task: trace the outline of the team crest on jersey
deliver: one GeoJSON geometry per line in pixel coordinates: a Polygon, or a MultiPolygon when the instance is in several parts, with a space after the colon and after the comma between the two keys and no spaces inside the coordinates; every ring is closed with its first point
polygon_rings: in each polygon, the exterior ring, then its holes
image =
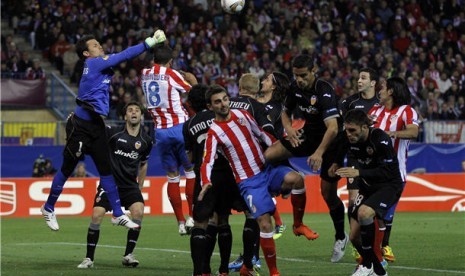
{"type": "Polygon", "coordinates": [[[101,197],[99,195],[95,200],[96,204],[97,203],[101,201],[101,197]]]}
{"type": "Polygon", "coordinates": [[[109,59],[109,55],[105,55],[103,58],[104,60],[108,60],[109,59]]]}
{"type": "Polygon", "coordinates": [[[349,184],[352,184],[354,182],[354,178],[351,177],[349,178],[348,179],[349,184]]]}
{"type": "Polygon", "coordinates": [[[391,116],[390,121],[392,122],[396,120],[397,120],[398,116],[399,115],[395,114],[391,116]]]}
{"type": "Polygon", "coordinates": [[[138,140],[135,144],[135,148],[138,149],[141,147],[141,142],[139,141],[138,140]]]}
{"type": "Polygon", "coordinates": [[[370,146],[369,145],[366,149],[366,150],[368,154],[369,155],[373,155],[374,151],[372,147],[370,146]]]}
{"type": "Polygon", "coordinates": [[[243,126],[245,126],[245,120],[243,118],[239,118],[238,121],[239,124],[243,126]]]}
{"type": "Polygon", "coordinates": [[[317,97],[314,95],[313,94],[310,100],[310,104],[312,105],[316,105],[315,104],[317,101],[317,97]]]}

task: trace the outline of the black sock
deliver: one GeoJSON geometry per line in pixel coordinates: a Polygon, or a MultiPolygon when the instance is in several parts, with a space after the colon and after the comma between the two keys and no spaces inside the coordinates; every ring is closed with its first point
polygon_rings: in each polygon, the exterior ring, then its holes
{"type": "Polygon", "coordinates": [[[206,273],[207,274],[211,273],[210,260],[215,247],[216,242],[216,238],[218,231],[218,230],[217,226],[208,224],[206,231],[206,238],[207,242],[206,249],[204,257],[204,265],[202,273],[206,273]]]}
{"type": "Polygon", "coordinates": [[[87,240],[87,250],[86,257],[91,259],[93,262],[94,258],[95,250],[98,243],[100,230],[99,229],[99,225],[93,224],[91,223],[88,229],[87,240]]]}
{"type": "Polygon", "coordinates": [[[342,202],[341,201],[335,209],[330,210],[330,215],[332,219],[336,233],[335,234],[335,239],[338,240],[342,240],[345,238],[344,225],[344,207],[342,202]]]}
{"type": "Polygon", "coordinates": [[[243,231],[243,255],[244,263],[247,268],[252,268],[252,258],[255,253],[257,244],[257,239],[259,248],[259,238],[260,232],[258,224],[256,220],[252,218],[246,218],[243,231]]]}
{"type": "MultiPolygon", "coordinates": [[[[137,243],[138,238],[141,230],[141,227],[137,228],[139,229],[129,229],[128,232],[127,237],[127,241],[126,248],[124,256],[129,255],[127,254],[133,253],[135,247],[137,243]]],[[[133,222],[141,226],[141,220],[133,220],[133,222]]]]}
{"type": "Polygon", "coordinates": [[[205,234],[206,234],[206,230],[201,228],[194,227],[191,232],[190,242],[191,256],[193,263],[194,271],[193,275],[201,275],[202,273],[203,263],[207,244],[207,240],[205,234]]]}
{"type": "Polygon", "coordinates": [[[231,230],[230,225],[222,225],[218,227],[218,242],[220,253],[221,262],[219,270],[220,273],[226,272],[227,274],[229,271],[228,266],[231,253],[232,245],[232,234],[231,230]]]}
{"type": "Polygon", "coordinates": [[[368,219],[364,221],[360,221],[361,232],[362,242],[362,252],[361,252],[363,259],[363,265],[368,268],[371,268],[372,266],[376,274],[382,275],[386,274],[384,269],[379,262],[375,254],[372,246],[374,242],[375,236],[375,225],[373,219],[368,219]]]}
{"type": "Polygon", "coordinates": [[[382,247],[388,246],[389,245],[389,241],[392,228],[392,224],[393,222],[392,220],[390,221],[385,220],[384,222],[386,227],[382,243],[382,247]]]}

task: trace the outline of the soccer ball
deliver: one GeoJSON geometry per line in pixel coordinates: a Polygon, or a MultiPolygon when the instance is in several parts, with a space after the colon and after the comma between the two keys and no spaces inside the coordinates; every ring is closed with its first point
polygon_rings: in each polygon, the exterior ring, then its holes
{"type": "Polygon", "coordinates": [[[241,12],[245,5],[245,0],[221,0],[221,4],[224,11],[232,14],[241,12]]]}

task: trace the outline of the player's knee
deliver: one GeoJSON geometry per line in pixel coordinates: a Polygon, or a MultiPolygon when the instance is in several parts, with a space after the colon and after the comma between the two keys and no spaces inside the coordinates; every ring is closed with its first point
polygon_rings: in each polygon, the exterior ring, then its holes
{"type": "Polygon", "coordinates": [[[143,207],[141,208],[137,208],[133,210],[131,210],[131,216],[134,220],[138,219],[136,220],[142,220],[143,216],[143,207]]]}
{"type": "Polygon", "coordinates": [[[370,207],[365,205],[361,205],[359,208],[358,213],[358,219],[359,221],[363,220],[367,220],[372,219],[374,218],[375,214],[374,210],[370,207]]]}
{"type": "Polygon", "coordinates": [[[259,226],[260,230],[260,232],[267,233],[271,232],[273,229],[271,219],[269,215],[266,214],[261,216],[258,219],[259,226]]]}
{"type": "Polygon", "coordinates": [[[102,221],[105,214],[106,209],[99,207],[94,207],[91,220],[93,224],[101,224],[102,221]]]}

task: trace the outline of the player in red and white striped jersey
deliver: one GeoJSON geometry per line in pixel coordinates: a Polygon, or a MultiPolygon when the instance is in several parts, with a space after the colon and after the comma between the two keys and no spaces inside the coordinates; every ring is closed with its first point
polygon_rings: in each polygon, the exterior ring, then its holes
{"type": "MultiPolygon", "coordinates": [[[[211,172],[215,159],[218,150],[223,153],[231,165],[242,196],[246,202],[251,213],[258,222],[260,227],[260,244],[266,260],[271,275],[279,275],[276,263],[276,250],[273,238],[273,229],[271,221],[271,215],[275,209],[275,205],[272,199],[272,195],[287,195],[291,192],[294,215],[294,225],[301,230],[300,234],[307,236],[312,231],[302,223],[305,208],[306,196],[303,178],[300,174],[288,167],[266,165],[262,147],[260,142],[270,146],[275,139],[260,128],[250,114],[243,110],[231,110],[229,99],[225,88],[214,84],[208,91],[206,96],[208,108],[215,112],[215,118],[208,132],[205,142],[205,151],[203,163],[201,167],[202,187],[198,200],[201,201],[206,192],[212,185],[210,180],[211,172]]],[[[248,267],[244,264],[240,271],[240,275],[248,275],[253,272],[252,267],[248,267]]]]}
{"type": "MultiPolygon", "coordinates": [[[[379,93],[380,102],[380,106],[374,106],[369,112],[369,116],[374,120],[374,126],[383,130],[391,137],[394,148],[397,154],[402,179],[405,184],[407,174],[406,167],[408,152],[408,147],[411,139],[416,139],[419,131],[418,115],[414,109],[410,106],[411,98],[406,82],[402,78],[396,77],[392,77],[381,83],[381,89],[379,93]]],[[[395,258],[389,245],[389,241],[395,209],[397,204],[394,204],[384,218],[386,228],[382,244],[384,258],[389,261],[393,262],[395,258]]]]}
{"type": "Polygon", "coordinates": [[[171,64],[173,55],[173,51],[168,45],[162,44],[157,44],[154,49],[154,67],[147,69],[143,69],[141,78],[142,82],[142,88],[145,95],[147,107],[152,116],[156,129],[156,144],[159,151],[163,167],[167,173],[168,179],[168,197],[172,206],[179,225],[179,233],[183,235],[187,234],[185,227],[186,221],[182,209],[182,202],[179,185],[180,181],[180,174],[179,167],[183,166],[186,177],[186,197],[188,202],[190,218],[187,225],[193,227],[192,213],[193,195],[195,180],[195,174],[193,170],[193,166],[186,155],[184,148],[184,140],[182,132],[183,124],[188,118],[188,114],[182,104],[181,95],[188,92],[197,81],[191,73],[178,72],[171,68],[171,64]]]}
{"type": "Polygon", "coordinates": [[[157,129],[164,129],[172,127],[185,122],[188,118],[188,114],[186,110],[183,106],[180,93],[186,93],[191,89],[191,85],[185,81],[181,74],[175,70],[155,63],[152,68],[144,69],[142,71],[142,78],[141,76],[143,90],[146,94],[147,107],[153,118],[153,120],[157,129]]]}

